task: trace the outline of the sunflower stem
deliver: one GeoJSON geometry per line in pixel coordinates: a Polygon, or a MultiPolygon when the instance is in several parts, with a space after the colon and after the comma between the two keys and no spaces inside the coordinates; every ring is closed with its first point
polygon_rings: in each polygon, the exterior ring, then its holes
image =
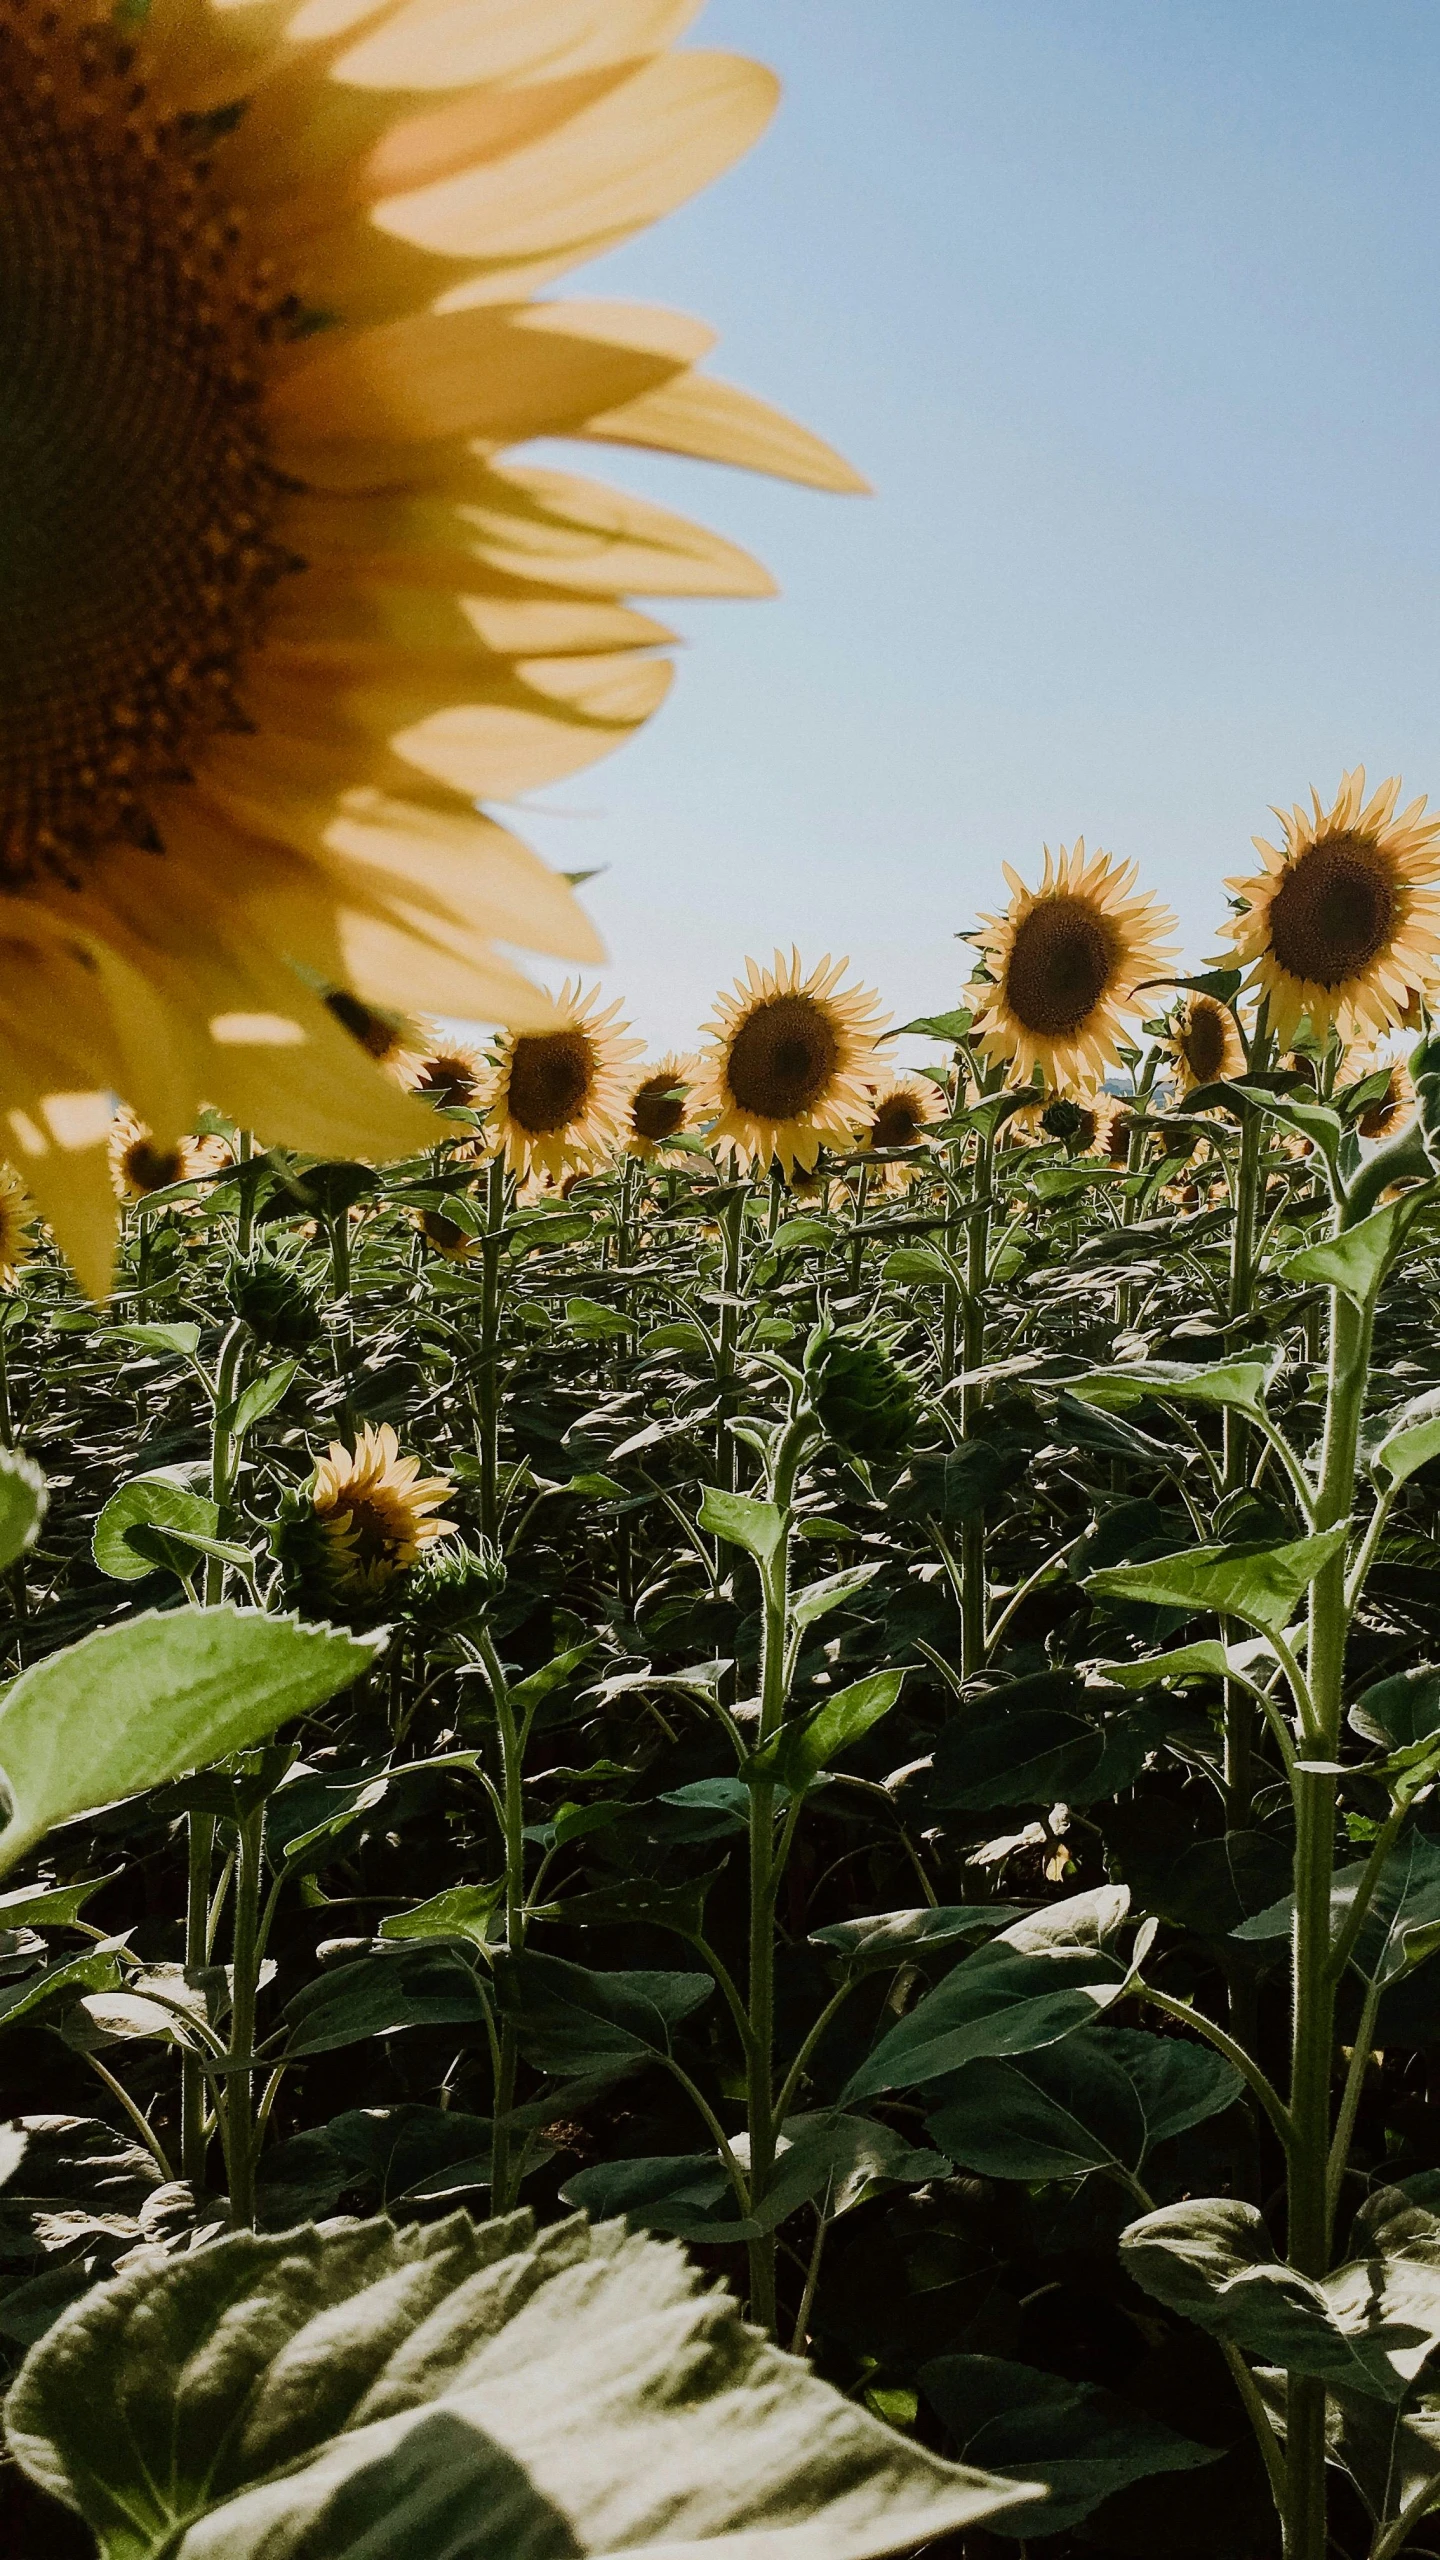
{"type": "Polygon", "coordinates": [[[476,1382],[480,1472],[481,1529],[487,1540],[498,1541],[500,1525],[499,1472],[499,1436],[501,1405],[499,1369],[503,1282],[502,1270],[507,1199],[506,1167],[503,1153],[497,1151],[489,1161],[486,1190],[486,1224],[481,1240],[482,1280],[480,1357],[476,1382]]]}

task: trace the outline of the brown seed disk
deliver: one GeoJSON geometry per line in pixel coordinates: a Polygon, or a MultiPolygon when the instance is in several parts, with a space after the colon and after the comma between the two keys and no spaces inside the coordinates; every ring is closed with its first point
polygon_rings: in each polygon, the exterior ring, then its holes
{"type": "Polygon", "coordinates": [[[924,1125],[923,1110],[916,1098],[903,1092],[888,1096],[877,1108],[870,1130],[870,1144],[877,1149],[903,1148],[914,1144],[924,1125]]]}
{"type": "Polygon", "coordinates": [[[736,1105],[759,1120],[780,1122],[810,1111],[828,1090],[838,1065],[839,1051],[834,1025],[818,1001],[802,993],[786,993],[759,1002],[746,1014],[731,1039],[725,1063],[725,1081],[736,1105]]]}
{"type": "Polygon", "coordinates": [[[344,990],[333,990],[325,996],[324,1002],[334,1017],[371,1057],[383,1063],[397,1056],[403,1045],[401,1025],[394,1019],[379,1012],[344,990]]]}
{"type": "Polygon", "coordinates": [[[156,783],[181,777],[197,739],[239,721],[235,690],[275,580],[289,562],[270,537],[281,485],[268,460],[258,414],[263,361],[282,314],[207,173],[201,136],[153,116],[133,51],[106,22],[78,29],[73,19],[0,0],[0,607],[0,886],[45,872],[77,877],[86,856],[116,838],[156,845],[144,795],[156,783]]]}
{"type": "Polygon", "coordinates": [[[1358,1123],[1359,1132],[1369,1140],[1386,1136],[1407,1112],[1410,1104],[1399,1071],[1392,1067],[1384,1095],[1361,1113],[1358,1123]]]}
{"type": "Polygon", "coordinates": [[[442,1106],[456,1108],[467,1107],[473,1103],[477,1091],[474,1073],[466,1059],[439,1054],[427,1059],[422,1066],[415,1088],[419,1094],[442,1106]]]}
{"type": "Polygon", "coordinates": [[[134,1141],[126,1151],[123,1160],[123,1172],[137,1193],[147,1194],[167,1188],[182,1179],[183,1157],[179,1147],[161,1148],[149,1139],[142,1138],[134,1141]]]}
{"type": "Polygon", "coordinates": [[[1058,1038],[1079,1032],[1112,985],[1119,960],[1120,938],[1110,919],[1085,898],[1063,891],[1039,899],[1017,927],[1005,975],[1004,996],[1009,1009],[1025,1030],[1037,1037],[1058,1038]]]}
{"type": "Polygon", "coordinates": [[[1402,884],[1392,862],[1373,840],[1347,831],[1320,840],[1288,865],[1268,908],[1270,952],[1275,962],[1294,978],[1330,989],[1363,973],[1387,947],[1402,916],[1402,884]]]}
{"type": "Polygon", "coordinates": [[[659,1143],[675,1136],[683,1127],[686,1108],[683,1095],[677,1092],[675,1075],[663,1072],[642,1080],[632,1097],[630,1115],[633,1134],[642,1142],[659,1143]]]}
{"type": "Polygon", "coordinates": [[[1215,1000],[1200,997],[1193,1001],[1179,1036],[1179,1044],[1188,1070],[1198,1083],[1210,1083],[1221,1075],[1225,1062],[1229,1017],[1215,1000]]]}
{"type": "Polygon", "coordinates": [[[529,1136],[545,1136],[563,1131],[581,1117],[593,1093],[598,1059],[593,1044],[583,1031],[575,1027],[551,1033],[521,1035],[514,1043],[509,1069],[506,1100],[509,1117],[529,1136]]]}

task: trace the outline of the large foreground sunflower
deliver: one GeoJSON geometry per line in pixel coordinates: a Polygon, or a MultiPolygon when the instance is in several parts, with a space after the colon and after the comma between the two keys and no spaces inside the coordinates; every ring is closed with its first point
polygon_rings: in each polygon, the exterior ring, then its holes
{"type": "Polygon", "coordinates": [[[709,1042],[700,1059],[695,1105],[697,1119],[711,1121],[710,1138],[763,1168],[778,1159],[786,1174],[814,1166],[822,1144],[847,1150],[869,1100],[878,1035],[888,1017],[877,1015],[874,991],[839,986],[849,962],[825,959],[806,975],[796,950],[787,962],[777,949],[769,971],[748,958],[745,979],[717,1000],[716,1018],[704,1027],[709,1042]]]}
{"type": "Polygon", "coordinates": [[[496,941],[589,960],[598,946],[568,887],[473,805],[555,780],[623,741],[666,691],[665,628],[621,599],[635,594],[762,594],[767,579],[743,554],[647,503],[499,456],[542,434],[670,449],[840,488],[859,485],[829,450],[754,400],[694,371],[709,334],[673,312],[526,298],[706,184],[756,137],[774,101],[768,74],[728,55],[673,49],[689,0],[224,0],[5,0],[0,9],[0,555],[0,1134],[89,1286],[106,1284],[115,1220],[104,1147],[116,1095],[168,1145],[207,1100],[266,1137],[325,1155],[402,1153],[431,1134],[425,1109],[375,1072],[323,999],[540,1026],[548,1009],[496,941]]]}
{"type": "Polygon", "coordinates": [[[1440,819],[1426,816],[1424,795],[1396,814],[1400,779],[1389,778],[1366,803],[1363,767],[1344,775],[1336,801],[1327,812],[1313,791],[1311,809],[1276,810],[1284,837],[1279,847],[1255,837],[1261,872],[1226,882],[1241,911],[1227,929],[1242,961],[1254,963],[1249,984],[1269,999],[1270,1025],[1286,1048],[1306,1016],[1317,1038],[1335,1024],[1343,1037],[1384,1030],[1413,1014],[1416,994],[1434,979],[1440,928],[1440,819]]]}
{"type": "Polygon", "coordinates": [[[497,1044],[495,1059],[477,1099],[486,1116],[482,1139],[488,1149],[502,1150],[520,1180],[547,1175],[553,1182],[596,1165],[617,1143],[625,1099],[625,1071],[643,1052],[643,1042],[627,1039],[628,1025],[617,1021],[619,1001],[600,1011],[598,989],[585,996],[577,984],[569,984],[554,1003],[552,1028],[506,1035],[497,1044]]]}
{"type": "Polygon", "coordinates": [[[989,975],[970,991],[977,1010],[976,1035],[986,1054],[1028,1077],[1041,1070],[1048,1084],[1100,1083],[1113,1062],[1126,1019],[1145,1009],[1136,986],[1163,971],[1173,954],[1166,939],[1176,920],[1147,893],[1134,894],[1135,864],[1116,865],[1103,851],[1088,857],[1081,838],[1070,852],[1062,845],[1057,860],[1046,846],[1042,881],[1033,891],[1008,864],[1003,867],[1012,898],[1003,916],[985,917],[972,935],[989,975]]]}

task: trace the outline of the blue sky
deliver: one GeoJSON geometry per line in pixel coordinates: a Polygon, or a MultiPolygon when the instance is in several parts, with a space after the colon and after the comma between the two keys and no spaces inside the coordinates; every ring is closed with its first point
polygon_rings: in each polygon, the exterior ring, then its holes
{"type": "Polygon", "coordinates": [[[955,935],[1002,895],[1001,861],[1033,872],[1043,844],[1085,838],[1129,858],[1178,911],[1191,955],[1215,951],[1225,876],[1241,869],[1271,801],[1330,791],[1352,761],[1440,796],[1440,348],[1436,327],[1440,10],[1425,0],[796,0],[711,0],[694,40],[760,55],[782,73],[786,100],[759,149],[689,208],[575,279],[575,289],[689,307],[720,327],[713,367],[782,405],[838,443],[875,484],[871,499],[834,499],[701,466],[596,449],[581,465],[700,516],[760,553],[781,581],[779,601],[679,607],[687,641],[674,694],[651,728],[616,757],[516,813],[516,824],[558,866],[608,866],[584,894],[613,955],[606,979],[656,1046],[686,1040],[749,950],[847,951],[898,1018],[953,1003],[965,966],[955,935]]]}

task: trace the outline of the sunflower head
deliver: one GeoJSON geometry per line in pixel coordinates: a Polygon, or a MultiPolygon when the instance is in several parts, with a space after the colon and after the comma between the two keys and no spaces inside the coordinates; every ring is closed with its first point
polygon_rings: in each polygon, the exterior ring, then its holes
{"type": "Polygon", "coordinates": [[[865,1150],[885,1152],[915,1147],[922,1142],[932,1122],[939,1116],[939,1103],[933,1088],[906,1078],[878,1088],[872,1096],[858,1132],[865,1150]]]}
{"type": "Polygon", "coordinates": [[[479,1239],[456,1219],[437,1209],[427,1208],[414,1212],[415,1226],[430,1250],[447,1260],[458,1262],[469,1259],[478,1246],[479,1239]]]}
{"type": "Polygon", "coordinates": [[[1307,1018],[1314,1037],[1335,1026],[1343,1037],[1383,1032],[1413,1015],[1416,997],[1433,976],[1440,925],[1440,820],[1426,817],[1423,796],[1398,812],[1399,778],[1388,779],[1366,802],[1364,768],[1346,774],[1330,810],[1312,793],[1312,809],[1277,810],[1283,837],[1278,846],[1256,837],[1262,870],[1226,882],[1238,911],[1229,928],[1239,959],[1252,965],[1249,984],[1268,998],[1270,1022],[1284,1048],[1307,1018]]]}
{"type": "Polygon", "coordinates": [[[492,1542],[482,1539],[474,1549],[453,1538],[423,1554],[407,1581],[404,1606],[406,1617],[435,1637],[462,1633],[479,1622],[505,1591],[507,1576],[503,1555],[492,1542]]]}
{"type": "Polygon", "coordinates": [[[185,1134],[168,1145],[157,1141],[152,1132],[128,1112],[121,1112],[113,1123],[109,1140],[110,1171],[117,1198],[137,1201],[177,1184],[220,1171],[232,1160],[230,1150],[222,1138],[185,1134]]]}
{"type": "Polygon", "coordinates": [[[889,1461],[900,1457],[912,1438],[916,1415],[914,1388],[880,1332],[865,1326],[837,1326],[825,1318],[811,1333],[805,1349],[804,1368],[811,1406],[827,1436],[849,1454],[867,1460],[889,1461]]]}
{"type": "Polygon", "coordinates": [[[585,995],[576,981],[567,985],[556,1000],[554,1028],[505,1036],[499,1041],[479,1099],[486,1116],[485,1143],[502,1150],[521,1181],[542,1174],[559,1184],[570,1174],[591,1169],[615,1147],[623,1111],[625,1071],[644,1046],[625,1037],[629,1026],[617,1020],[619,1001],[601,1011],[598,989],[585,995]]]}
{"type": "Polygon", "coordinates": [[[695,1073],[694,1060],[669,1054],[631,1083],[624,1109],[623,1132],[626,1151],[644,1161],[653,1161],[662,1147],[686,1131],[690,1115],[689,1096],[695,1073]]]}
{"type": "Polygon", "coordinates": [[[324,1327],[318,1301],[295,1262],[264,1251],[247,1262],[236,1263],[229,1276],[226,1292],[234,1312],[244,1321],[256,1339],[270,1349],[301,1354],[315,1343],[324,1327]]]}
{"type": "Polygon", "coordinates": [[[778,950],[769,971],[748,960],[746,979],[719,1000],[701,1060],[696,1116],[711,1120],[711,1140],[763,1168],[777,1159],[788,1176],[796,1164],[812,1168],[823,1145],[845,1150],[865,1112],[877,1039],[884,1025],[871,990],[840,987],[848,962],[825,959],[807,975],[795,950],[787,962],[778,950]]]}
{"type": "Polygon", "coordinates": [[[19,1173],[7,1163],[0,1161],[0,1287],[15,1289],[21,1268],[32,1259],[36,1250],[35,1224],[37,1213],[19,1173]]]}
{"type": "Polygon", "coordinates": [[[446,1038],[432,1025],[433,1035],[423,1048],[407,1053],[397,1068],[405,1087],[435,1107],[448,1110],[477,1109],[487,1067],[479,1050],[446,1038]]]}
{"type": "Polygon", "coordinates": [[[1046,847],[1040,888],[1031,890],[1007,864],[1004,873],[1013,895],[1003,916],[983,918],[972,936],[988,973],[969,990],[976,1012],[976,1036],[986,1055],[1028,1077],[1039,1071],[1056,1086],[1079,1080],[1099,1083],[1115,1059],[1125,1020],[1144,1009],[1135,991],[1142,981],[1161,974],[1172,955],[1167,939],[1175,920],[1147,895],[1134,895],[1135,865],[1117,865],[1103,852],[1087,858],[1083,839],[1054,859],[1046,847]]]}
{"type": "Polygon", "coordinates": [[[455,1531],[455,1523],[436,1516],[452,1489],[449,1477],[422,1478],[418,1458],[401,1455],[392,1425],[363,1426],[352,1449],[337,1441],[317,1464],[309,1486],[282,1521],[275,1543],[284,1561],[311,1588],[345,1605],[377,1603],[397,1573],[407,1572],[436,1540],[455,1531]]]}
{"type": "Polygon", "coordinates": [[[1392,1137],[1412,1116],[1416,1107],[1416,1090],[1409,1068],[1404,1059],[1386,1060],[1372,1051],[1350,1056],[1346,1062],[1347,1094],[1342,1097],[1352,1110],[1359,1102],[1354,1124],[1361,1136],[1371,1141],[1392,1137]]]}
{"type": "Polygon", "coordinates": [[[1243,1075],[1246,1059],[1236,1022],[1229,1008],[1214,997],[1198,991],[1188,991],[1170,1018],[1170,1045],[1181,1090],[1186,1093],[1215,1082],[1243,1075]]]}

